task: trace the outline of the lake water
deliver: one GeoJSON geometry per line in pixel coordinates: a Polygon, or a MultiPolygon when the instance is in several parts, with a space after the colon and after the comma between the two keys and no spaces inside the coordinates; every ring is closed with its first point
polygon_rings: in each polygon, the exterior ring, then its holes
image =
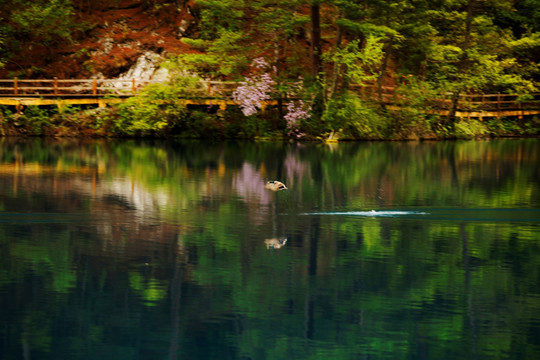
{"type": "Polygon", "coordinates": [[[16,139],[0,139],[0,359],[23,359],[407,359],[540,359],[540,139],[446,142],[308,144],[172,142],[16,139]],[[290,189],[276,193],[264,188],[265,180],[282,180],[290,189]]]}

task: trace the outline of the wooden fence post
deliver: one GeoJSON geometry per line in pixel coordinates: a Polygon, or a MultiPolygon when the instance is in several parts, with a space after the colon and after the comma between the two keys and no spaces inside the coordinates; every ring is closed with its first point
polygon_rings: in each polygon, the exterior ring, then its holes
{"type": "Polygon", "coordinates": [[[501,95],[499,92],[497,95],[497,118],[500,118],[501,114],[500,115],[501,109],[501,103],[500,105],[501,99],[501,95]]]}
{"type": "Polygon", "coordinates": [[[97,95],[97,80],[94,76],[92,83],[92,93],[94,96],[97,95]]]}
{"type": "Polygon", "coordinates": [[[18,78],[16,77],[14,77],[14,95],[18,95],[18,78]]]}
{"type": "MultiPolygon", "coordinates": [[[[56,77],[54,77],[54,95],[58,95],[58,78],[56,77]]],[[[61,105],[58,105],[59,109],[61,108],[61,105]]]]}

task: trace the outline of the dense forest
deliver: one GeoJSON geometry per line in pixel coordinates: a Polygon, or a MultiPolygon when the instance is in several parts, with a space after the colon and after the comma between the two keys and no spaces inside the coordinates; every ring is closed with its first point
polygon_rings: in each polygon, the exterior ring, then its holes
{"type": "Polygon", "coordinates": [[[332,0],[328,1],[268,0],[131,1],[37,0],[5,0],[0,5],[0,77],[40,78],[65,77],[71,78],[114,77],[128,70],[142,53],[152,51],[160,55],[163,67],[169,71],[170,82],[147,87],[139,96],[105,110],[76,111],[72,108],[52,116],[49,109],[27,109],[23,116],[4,109],[0,134],[62,135],[83,134],[106,136],[154,136],[316,139],[332,137],[344,139],[414,139],[539,134],[539,117],[524,119],[491,118],[483,121],[456,117],[461,94],[519,94],[518,101],[529,101],[540,86],[540,0],[332,0]],[[171,101],[188,93],[197,79],[240,81],[234,97],[240,105],[216,116],[214,108],[188,109],[171,101]],[[392,90],[397,109],[382,101],[384,92],[392,90]],[[263,113],[261,103],[269,98],[278,104],[263,113]],[[432,110],[439,108],[444,97],[445,116],[432,110]]]}

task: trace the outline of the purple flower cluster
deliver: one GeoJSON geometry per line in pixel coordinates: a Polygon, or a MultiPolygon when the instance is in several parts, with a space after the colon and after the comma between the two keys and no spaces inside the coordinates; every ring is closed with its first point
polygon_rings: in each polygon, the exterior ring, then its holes
{"type": "MultiPolygon", "coordinates": [[[[233,93],[233,98],[240,106],[244,115],[248,116],[256,114],[262,107],[262,102],[269,99],[270,97],[269,93],[275,83],[270,74],[266,72],[246,77],[244,82],[241,83],[233,93]]],[[[260,72],[268,68],[268,65],[264,58],[257,58],[253,60],[252,67],[260,72]]]]}
{"type": "Polygon", "coordinates": [[[262,57],[257,57],[259,58],[255,58],[252,62],[252,67],[253,67],[260,70],[264,70],[268,68],[269,66],[265,59],[262,57]]]}
{"type": "MultiPolygon", "coordinates": [[[[262,107],[264,101],[270,99],[270,93],[273,89],[275,82],[272,78],[271,74],[268,72],[269,66],[264,58],[260,57],[253,60],[251,65],[253,75],[247,76],[243,82],[236,89],[233,93],[233,98],[239,105],[244,115],[249,116],[256,114],[262,107]]],[[[305,136],[299,131],[300,120],[306,119],[310,118],[311,107],[300,100],[288,102],[287,109],[287,113],[284,117],[287,123],[288,135],[297,139],[305,136]]],[[[303,92],[302,79],[301,78],[291,86],[290,97],[303,92]]]]}
{"type": "Polygon", "coordinates": [[[287,109],[288,113],[284,117],[287,121],[287,125],[290,127],[297,125],[297,121],[303,119],[307,119],[311,116],[309,112],[311,111],[311,107],[306,105],[301,99],[296,101],[292,101],[287,104],[287,109]]]}
{"type": "Polygon", "coordinates": [[[300,133],[299,128],[299,120],[307,119],[311,117],[310,116],[311,106],[306,105],[301,99],[296,101],[292,101],[287,104],[287,113],[284,117],[287,122],[287,127],[289,136],[292,137],[301,138],[304,134],[300,133]]]}

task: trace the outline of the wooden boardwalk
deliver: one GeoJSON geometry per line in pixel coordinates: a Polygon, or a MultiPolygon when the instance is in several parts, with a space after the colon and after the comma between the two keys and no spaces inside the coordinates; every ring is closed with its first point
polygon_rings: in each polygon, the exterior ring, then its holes
{"type": "MultiPolygon", "coordinates": [[[[32,80],[15,78],[13,79],[0,79],[0,105],[14,106],[19,112],[26,106],[55,106],[61,108],[67,105],[92,105],[101,107],[120,102],[140,92],[145,86],[157,82],[142,81],[134,79],[123,80],[99,79],[46,79],[32,80]]],[[[533,94],[531,99],[524,101],[519,101],[519,96],[510,94],[491,94],[469,95],[460,95],[456,117],[480,118],[487,117],[519,117],[540,114],[540,94],[533,94]]],[[[218,106],[223,109],[230,105],[237,105],[232,96],[234,89],[238,86],[238,82],[201,81],[197,87],[190,92],[189,96],[177,99],[175,102],[187,105],[211,105],[218,106]]],[[[370,87],[358,87],[357,91],[367,98],[381,100],[390,109],[399,110],[405,106],[394,88],[385,87],[379,97],[374,86],[370,87]]],[[[444,116],[449,114],[450,98],[443,98],[424,111],[434,113],[444,116]]],[[[263,106],[277,105],[277,101],[269,100],[263,106]]]]}
{"type": "MultiPolygon", "coordinates": [[[[526,100],[520,100],[521,95],[513,94],[500,94],[462,94],[459,96],[458,107],[455,116],[459,118],[507,117],[520,117],[540,114],[540,93],[531,94],[530,98],[526,100]]],[[[388,109],[395,110],[399,110],[408,106],[401,95],[395,91],[395,88],[387,87],[383,87],[381,95],[379,95],[376,88],[373,86],[357,90],[366,98],[377,99],[386,105],[388,109]]],[[[427,106],[422,108],[424,112],[436,114],[442,116],[448,116],[451,105],[451,94],[445,94],[427,106]]]]}
{"type": "MultiPolygon", "coordinates": [[[[95,105],[102,107],[120,102],[139,93],[143,88],[150,84],[160,82],[143,81],[132,79],[127,80],[95,79],[48,79],[30,80],[13,78],[15,79],[0,79],[0,105],[15,106],[19,111],[26,106],[48,106],[53,105],[61,108],[67,105],[95,105]]],[[[201,81],[197,87],[191,92],[189,97],[180,98],[176,101],[183,104],[208,105],[212,104],[224,108],[228,105],[237,105],[232,98],[232,93],[237,86],[236,82],[201,81]]]]}

